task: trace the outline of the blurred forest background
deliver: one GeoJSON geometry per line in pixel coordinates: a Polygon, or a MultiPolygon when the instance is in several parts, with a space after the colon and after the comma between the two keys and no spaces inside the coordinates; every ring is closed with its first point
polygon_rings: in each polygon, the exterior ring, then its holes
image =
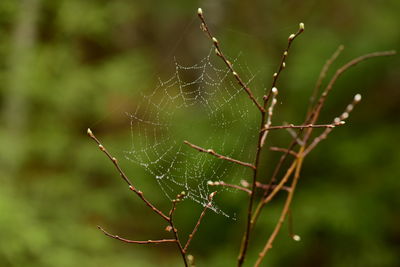
{"type": "MultiPolygon", "coordinates": [[[[202,7],[213,31],[228,54],[234,56],[242,52],[241,58],[254,70],[259,71],[258,79],[269,85],[289,35],[297,30],[299,22],[305,22],[306,32],[295,41],[280,83],[281,115],[274,120],[276,125],[284,120],[296,123],[303,119],[307,101],[322,66],[341,43],[346,48],[329,73],[352,58],[374,51],[396,49],[400,47],[399,15],[400,1],[344,1],[279,1],[275,0],[243,1],[216,0],[194,1],[181,0],[165,1],[125,0],[0,0],[0,13],[0,266],[180,266],[181,259],[174,245],[141,246],[124,244],[104,236],[95,226],[102,225],[111,232],[135,240],[167,237],[164,223],[127,189],[110,163],[86,135],[86,128],[91,127],[112,153],[118,156],[124,169],[151,201],[166,211],[170,205],[155,182],[141,169],[125,159],[122,151],[129,149],[131,132],[126,112],[132,111],[141,92],[149,92],[155,87],[158,77],[168,77],[174,72],[174,57],[190,65],[199,61],[211,45],[200,30],[196,13],[198,7],[202,7]]],[[[293,207],[294,228],[303,241],[293,243],[284,226],[265,262],[269,266],[400,266],[400,196],[400,148],[399,144],[400,120],[400,68],[398,56],[370,60],[352,69],[340,78],[329,98],[320,121],[328,122],[340,113],[356,93],[362,93],[363,99],[344,127],[337,128],[306,160],[293,207]]],[[[244,223],[239,209],[236,221],[211,212],[207,214],[193,243],[191,252],[196,258],[197,266],[234,266],[244,223]]],[[[254,257],[275,224],[282,202],[278,199],[264,214],[258,236],[250,248],[254,257]]],[[[188,201],[183,204],[176,218],[183,233],[191,230],[202,207],[188,201]]],[[[239,192],[231,194],[227,206],[246,209],[247,196],[239,192]]],[[[273,154],[266,159],[265,168],[269,168],[279,154],[273,154]]],[[[194,129],[206,135],[208,129],[194,129]]]]}

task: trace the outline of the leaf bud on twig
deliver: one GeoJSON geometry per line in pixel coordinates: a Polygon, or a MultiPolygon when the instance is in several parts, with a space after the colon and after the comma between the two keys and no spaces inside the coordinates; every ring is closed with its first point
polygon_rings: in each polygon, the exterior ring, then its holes
{"type": "Polygon", "coordinates": [[[90,128],[87,129],[87,134],[91,137],[93,137],[93,134],[90,128]]]}
{"type": "Polygon", "coordinates": [[[301,241],[301,237],[298,235],[293,235],[292,238],[293,240],[298,242],[301,241]]]}
{"type": "Polygon", "coordinates": [[[354,100],[357,104],[360,100],[361,102],[362,97],[361,94],[356,94],[354,97],[354,100]]]}
{"type": "Polygon", "coordinates": [[[301,22],[299,25],[299,29],[300,31],[304,31],[305,28],[304,23],[301,22]]]}
{"type": "Polygon", "coordinates": [[[214,37],[212,37],[212,40],[215,45],[218,45],[218,40],[214,37]]]}

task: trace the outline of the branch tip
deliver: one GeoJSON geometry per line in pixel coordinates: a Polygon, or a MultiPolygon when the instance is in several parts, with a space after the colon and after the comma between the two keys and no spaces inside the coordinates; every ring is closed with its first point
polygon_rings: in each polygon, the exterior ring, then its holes
{"type": "Polygon", "coordinates": [[[87,129],[87,133],[92,139],[94,136],[90,128],[87,129]]]}
{"type": "Polygon", "coordinates": [[[361,94],[356,94],[354,97],[354,101],[357,103],[361,101],[362,97],[361,94]]]}
{"type": "Polygon", "coordinates": [[[292,236],[292,239],[297,242],[301,241],[301,237],[298,235],[296,234],[292,236]]]}
{"type": "Polygon", "coordinates": [[[211,202],[215,195],[216,195],[217,191],[212,192],[209,196],[209,201],[211,202]]]}
{"type": "Polygon", "coordinates": [[[299,29],[301,32],[304,31],[305,27],[304,23],[301,22],[299,25],[299,29]]]}

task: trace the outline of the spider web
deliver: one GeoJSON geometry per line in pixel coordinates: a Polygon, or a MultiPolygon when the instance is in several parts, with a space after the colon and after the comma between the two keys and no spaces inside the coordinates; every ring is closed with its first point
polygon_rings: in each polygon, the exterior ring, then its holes
{"type": "MultiPolygon", "coordinates": [[[[207,149],[212,149],[220,154],[250,163],[253,162],[252,154],[256,131],[255,122],[255,108],[242,89],[236,82],[226,66],[217,63],[212,49],[200,62],[192,66],[181,66],[175,59],[175,72],[169,79],[163,80],[159,79],[159,83],[152,93],[143,97],[135,111],[129,115],[131,123],[132,143],[131,149],[126,152],[126,157],[143,168],[149,175],[155,179],[168,199],[173,200],[179,192],[185,191],[187,198],[203,206],[207,205],[209,194],[214,191],[233,190],[226,187],[211,186],[206,182],[222,180],[229,183],[233,183],[250,175],[250,169],[215,157],[206,153],[202,153],[184,144],[184,140],[207,149]]],[[[250,85],[256,76],[247,67],[242,67],[238,62],[239,56],[231,61],[235,68],[250,85]]],[[[213,203],[211,209],[217,213],[229,217],[231,216],[213,203]]]]}

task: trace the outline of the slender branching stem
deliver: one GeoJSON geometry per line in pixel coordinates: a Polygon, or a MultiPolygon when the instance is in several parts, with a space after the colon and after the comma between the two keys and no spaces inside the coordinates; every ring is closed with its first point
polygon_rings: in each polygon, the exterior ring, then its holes
{"type": "Polygon", "coordinates": [[[96,137],[90,129],[89,130],[88,128],[87,133],[91,139],[92,139],[98,144],[99,148],[111,161],[114,165],[118,171],[121,177],[129,186],[130,190],[134,192],[143,202],[157,214],[161,217],[168,222],[170,221],[170,218],[163,213],[162,211],[157,208],[150,202],[145,198],[143,192],[137,189],[130,181],[126,175],[121,168],[119,164],[117,159],[111,155],[108,151],[101,143],[96,137]]]}
{"type": "Polygon", "coordinates": [[[223,181],[208,181],[207,185],[208,184],[210,186],[220,186],[233,188],[244,192],[250,195],[251,194],[251,190],[249,189],[238,185],[226,183],[223,181]]]}
{"type": "Polygon", "coordinates": [[[307,113],[308,115],[311,111],[313,107],[318,94],[323,81],[330,67],[337,58],[341,53],[343,51],[344,47],[343,45],[340,45],[330,58],[328,59],[322,68],[315,86],[311,96],[310,99],[309,108],[307,113]]]}
{"type": "MultiPolygon", "coordinates": [[[[250,186],[247,181],[243,180],[242,179],[241,184],[246,183],[246,185],[247,187],[227,183],[223,181],[214,181],[216,182],[210,181],[209,180],[207,184],[210,186],[217,186],[228,187],[236,189],[240,191],[242,191],[250,195],[251,194],[251,190],[247,188],[249,186],[250,186]]],[[[261,182],[256,182],[256,187],[261,189],[265,190],[269,189],[270,186],[265,184],[259,183],[261,182]]],[[[285,186],[280,189],[286,191],[290,190],[290,188],[285,186]]],[[[276,186],[277,185],[272,185],[272,188],[275,188],[276,186]]]]}
{"type": "Polygon", "coordinates": [[[292,202],[293,196],[300,176],[301,166],[302,168],[303,158],[302,153],[304,149],[304,147],[302,147],[298,153],[299,155],[298,160],[296,163],[296,168],[294,177],[291,186],[291,191],[289,192],[277,224],[276,224],[275,228],[261,252],[260,252],[257,260],[254,266],[256,267],[260,266],[260,265],[266,254],[272,247],[272,245],[281,228],[284,221],[290,209],[290,206],[292,202]]]}
{"type": "MultiPolygon", "coordinates": [[[[116,158],[112,156],[96,137],[90,129],[88,129],[87,133],[98,145],[101,151],[105,153],[105,154],[112,162],[118,171],[123,180],[129,185],[130,190],[134,192],[142,201],[158,215],[169,223],[173,232],[175,239],[163,239],[168,241],[157,242],[160,240],[136,241],[130,240],[115,236],[108,233],[100,227],[99,228],[106,235],[124,242],[131,243],[143,244],[156,243],[175,242],[177,245],[182,257],[185,266],[187,267],[188,265],[185,252],[182,246],[178,236],[177,230],[174,225],[173,218],[173,214],[176,208],[176,204],[177,200],[173,201],[173,205],[169,213],[169,216],[166,216],[162,211],[157,208],[150,202],[145,198],[143,192],[137,189],[130,181],[126,175],[121,168],[116,158]]],[[[180,199],[180,195],[178,195],[178,199],[180,199]]]]}
{"type": "Polygon", "coordinates": [[[304,144],[300,138],[298,138],[298,134],[295,130],[291,128],[288,128],[286,129],[287,131],[294,139],[299,146],[303,146],[304,144]]]}
{"type": "Polygon", "coordinates": [[[104,230],[102,227],[98,226],[97,226],[99,230],[100,230],[107,236],[118,240],[126,243],[143,244],[150,244],[169,243],[175,243],[178,241],[175,239],[169,239],[151,240],[139,241],[126,239],[118,236],[119,235],[113,235],[104,230]]]}
{"type": "Polygon", "coordinates": [[[316,124],[298,125],[293,125],[293,124],[278,126],[273,126],[267,127],[262,129],[262,131],[276,130],[292,128],[290,129],[295,129],[314,128],[334,128],[337,126],[343,125],[344,123],[344,121],[337,121],[339,122],[334,121],[333,123],[329,124],[316,124]]]}
{"type": "MultiPolygon", "coordinates": [[[[256,184],[257,188],[259,188],[265,190],[269,190],[273,189],[277,187],[277,185],[271,185],[271,186],[267,184],[262,184],[264,183],[257,182],[256,184]]],[[[291,190],[290,187],[284,186],[283,186],[279,189],[282,190],[289,192],[291,190]]]]}
{"type": "MultiPolygon", "coordinates": [[[[341,121],[345,121],[349,116],[349,115],[357,104],[361,101],[361,96],[360,94],[356,94],[353,99],[351,103],[347,105],[344,112],[338,117],[334,119],[334,122],[341,121]]],[[[305,156],[313,150],[322,140],[326,139],[329,134],[333,129],[331,128],[326,128],[323,133],[315,138],[314,139],[311,143],[305,150],[303,154],[305,156]]]]}
{"type": "MultiPolygon", "coordinates": [[[[274,108],[277,102],[277,99],[278,89],[274,87],[272,90],[272,95],[273,97],[270,105],[268,109],[268,114],[265,125],[264,124],[264,129],[268,129],[271,125],[272,123],[272,119],[274,108]]],[[[265,143],[267,136],[269,132],[268,130],[264,130],[264,132],[262,136],[260,145],[263,147],[265,143]]],[[[267,100],[269,99],[265,99],[265,102],[269,101],[267,100]]]]}
{"type": "Polygon", "coordinates": [[[245,91],[248,95],[252,102],[254,103],[261,113],[265,113],[265,109],[259,104],[250,88],[244,83],[242,79],[239,75],[234,69],[232,64],[226,57],[222,51],[220,47],[219,41],[213,36],[205,20],[205,18],[203,12],[201,8],[199,8],[198,11],[198,16],[202,22],[201,27],[201,28],[207,35],[213,43],[215,50],[216,54],[220,57],[229,69],[234,77],[238,83],[245,91]]]}
{"type": "Polygon", "coordinates": [[[191,234],[190,233],[187,241],[183,249],[186,252],[193,238],[196,233],[207,210],[212,207],[212,202],[214,195],[215,197],[216,192],[214,192],[209,195],[209,201],[205,206],[201,214],[200,215],[198,220],[191,234]]]}
{"type": "MultiPolygon", "coordinates": [[[[377,57],[390,56],[395,55],[397,51],[383,51],[381,52],[376,52],[363,55],[352,60],[347,63],[338,69],[333,76],[324,90],[319,99],[315,107],[309,115],[307,119],[306,118],[306,123],[313,124],[317,121],[324,104],[329,93],[332,89],[334,85],[338,78],[350,68],[368,59],[377,57]]],[[[310,137],[312,130],[313,129],[309,129],[305,134],[303,140],[306,142],[310,137]]]]}
{"type": "MultiPolygon", "coordinates": [[[[293,173],[297,165],[298,159],[295,159],[291,165],[286,172],[284,176],[281,180],[279,184],[274,187],[270,194],[269,194],[260,201],[255,211],[251,220],[251,224],[254,226],[257,220],[260,215],[263,208],[269,201],[271,201],[274,196],[283,188],[285,184],[293,173]]],[[[289,186],[290,190],[287,190],[288,192],[292,190],[289,186]]]]}
{"type": "MultiPolygon", "coordinates": [[[[279,126],[271,126],[278,93],[277,84],[279,78],[286,65],[288,54],[293,41],[304,31],[304,24],[300,23],[298,31],[289,36],[287,46],[282,55],[278,70],[274,73],[270,89],[265,93],[262,103],[257,100],[252,91],[236,71],[221,49],[220,43],[211,32],[205,20],[202,9],[198,8],[198,16],[201,21],[201,28],[212,42],[217,56],[221,58],[241,88],[245,91],[249,98],[259,111],[261,116],[256,149],[254,156],[254,163],[247,163],[218,153],[211,149],[206,149],[186,141],[184,143],[197,151],[210,154],[218,158],[243,166],[251,168],[253,172],[251,184],[246,181],[242,181],[242,186],[226,183],[222,181],[209,181],[208,186],[223,186],[237,189],[247,193],[249,197],[245,230],[243,234],[237,265],[241,267],[246,258],[251,232],[264,207],[268,203],[282,190],[287,191],[286,200],[276,225],[256,261],[255,266],[260,266],[267,253],[271,248],[287,216],[289,216],[289,233],[294,240],[301,240],[298,236],[293,234],[291,218],[291,205],[305,156],[317,146],[336,126],[343,125],[356,104],[361,100],[361,96],[357,94],[341,115],[335,118],[331,124],[316,124],[327,97],[339,77],[350,68],[367,59],[377,57],[394,55],[396,51],[386,51],[367,54],[351,60],[337,70],[316,102],[317,96],[329,68],[343,50],[343,46],[339,46],[335,52],[327,61],[323,67],[311,96],[310,102],[304,123],[300,125],[287,124],[279,126]],[[268,185],[257,181],[260,170],[261,153],[269,131],[284,129],[289,131],[293,138],[288,148],[270,147],[271,151],[279,151],[284,153],[281,157],[275,168],[268,185]],[[295,157],[279,182],[275,180],[289,154],[295,157]],[[309,140],[315,127],[326,129],[308,145],[309,140]],[[257,189],[265,190],[257,206],[253,212],[257,189]],[[294,151],[297,145],[299,145],[298,153],[294,151]],[[286,185],[292,178],[290,186],[286,185]]],[[[134,192],[149,208],[168,223],[167,230],[172,232],[174,239],[145,240],[141,241],[127,239],[109,233],[99,226],[97,227],[107,236],[126,243],[145,244],[176,243],[186,267],[194,260],[188,260],[187,251],[208,209],[212,207],[213,198],[216,192],[211,193],[208,200],[184,246],[179,237],[177,228],[175,227],[174,216],[178,202],[185,198],[185,192],[180,193],[172,202],[172,206],[167,216],[147,199],[142,192],[133,185],[120,166],[117,159],[108,151],[89,128],[86,133],[97,143],[99,148],[113,164],[121,177],[128,185],[130,190],[134,192]]]]}
{"type": "Polygon", "coordinates": [[[185,267],[188,267],[188,261],[187,263],[186,253],[181,243],[178,235],[178,231],[175,226],[172,217],[169,223],[171,227],[172,231],[176,241],[177,245],[178,248],[182,257],[182,259],[184,263],[185,267]]]}
{"type": "Polygon", "coordinates": [[[201,152],[210,154],[220,159],[221,159],[238,164],[239,165],[240,165],[254,169],[256,168],[255,166],[249,163],[244,162],[228,157],[215,152],[213,149],[205,149],[199,146],[193,144],[187,141],[184,141],[185,144],[201,152]]]}
{"type": "Polygon", "coordinates": [[[297,157],[297,153],[291,150],[285,149],[287,148],[273,147],[268,148],[272,151],[282,152],[285,153],[290,153],[288,154],[295,156],[293,157],[297,157]]]}
{"type": "Polygon", "coordinates": [[[293,42],[300,34],[304,32],[304,24],[300,22],[298,31],[294,34],[291,34],[288,38],[288,42],[287,46],[283,52],[282,55],[281,59],[277,72],[274,73],[273,76],[272,84],[267,94],[264,98],[264,106],[265,108],[267,104],[270,97],[273,92],[273,88],[276,88],[277,83],[282,71],[286,68],[286,62],[289,52],[291,46],[293,42]]]}
{"type": "MultiPolygon", "coordinates": [[[[243,265],[247,251],[250,235],[251,227],[251,220],[253,207],[254,203],[257,179],[258,172],[261,152],[262,148],[262,142],[264,133],[261,130],[259,133],[256,151],[255,160],[252,182],[250,198],[248,206],[246,228],[242,238],[242,241],[240,251],[238,258],[238,262],[237,266],[239,267],[243,265]]],[[[265,113],[262,113],[261,119],[260,130],[265,123],[265,113]]]]}
{"type": "MultiPolygon", "coordinates": [[[[245,232],[243,236],[242,241],[240,252],[238,258],[238,267],[242,266],[244,262],[246,255],[251,231],[253,226],[252,221],[253,204],[255,197],[255,192],[257,180],[258,170],[260,159],[261,151],[266,139],[267,131],[261,131],[265,127],[266,119],[265,112],[263,112],[261,118],[260,133],[259,135],[256,152],[255,158],[255,162],[254,166],[256,167],[253,173],[253,179],[247,215],[247,224],[245,232]]],[[[272,115],[273,108],[276,103],[276,99],[277,91],[276,85],[281,72],[286,66],[286,59],[288,55],[291,45],[294,39],[304,31],[304,24],[300,22],[299,29],[296,34],[291,34],[288,39],[288,43],[287,47],[283,53],[278,71],[274,73],[271,88],[267,94],[264,98],[264,102],[263,107],[265,111],[269,100],[272,94],[274,96],[268,114],[268,122],[270,123],[272,115]]],[[[272,187],[272,183],[268,186],[272,187]]]]}

